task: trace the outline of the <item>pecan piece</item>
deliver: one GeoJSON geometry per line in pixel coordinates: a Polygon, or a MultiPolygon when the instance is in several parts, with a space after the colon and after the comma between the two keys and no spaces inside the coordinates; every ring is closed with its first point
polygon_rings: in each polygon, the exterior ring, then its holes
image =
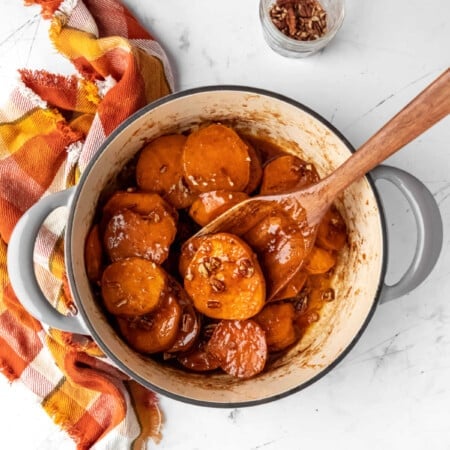
{"type": "Polygon", "coordinates": [[[209,273],[213,273],[219,269],[220,269],[222,265],[221,260],[217,257],[212,257],[204,260],[204,264],[209,273]]]}
{"type": "Polygon", "coordinates": [[[241,276],[245,278],[249,278],[254,275],[255,269],[253,263],[248,259],[242,259],[237,262],[237,273],[241,276]]]}
{"type": "Polygon", "coordinates": [[[321,293],[321,299],[327,302],[333,301],[335,298],[335,293],[333,288],[328,288],[321,293]]]}
{"type": "Polygon", "coordinates": [[[292,5],[287,6],[287,23],[290,35],[292,36],[295,35],[297,28],[297,22],[294,10],[292,5]]]}
{"type": "Polygon", "coordinates": [[[213,300],[209,300],[207,303],[207,307],[211,309],[216,309],[221,308],[221,303],[218,301],[213,300]]]}
{"type": "Polygon", "coordinates": [[[225,289],[226,287],[224,282],[214,277],[213,277],[209,280],[212,291],[218,293],[225,291],[225,289]]]}
{"type": "Polygon", "coordinates": [[[204,262],[203,262],[198,265],[198,271],[201,276],[205,278],[208,278],[210,273],[209,272],[207,268],[207,267],[204,262]]]}

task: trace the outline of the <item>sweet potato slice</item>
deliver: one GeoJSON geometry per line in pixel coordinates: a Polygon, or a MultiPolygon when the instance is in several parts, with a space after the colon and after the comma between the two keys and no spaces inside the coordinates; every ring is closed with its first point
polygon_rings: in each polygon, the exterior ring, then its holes
{"type": "Polygon", "coordinates": [[[190,133],[186,141],[183,153],[183,163],[184,177],[193,192],[205,192],[216,190],[244,191],[248,184],[250,176],[250,159],[248,151],[248,147],[233,129],[220,124],[213,124],[190,133]]]}
{"type": "Polygon", "coordinates": [[[116,261],[125,258],[135,256],[144,258],[160,264],[166,260],[168,256],[170,247],[176,235],[176,225],[174,220],[168,211],[162,208],[155,208],[152,212],[146,215],[140,214],[128,209],[120,211],[112,216],[106,227],[104,235],[104,245],[111,260],[116,261]]]}
{"type": "Polygon", "coordinates": [[[296,316],[295,322],[300,331],[301,336],[313,323],[319,322],[320,318],[320,309],[308,308],[306,311],[296,316]]]}
{"type": "Polygon", "coordinates": [[[227,373],[233,376],[244,379],[252,377],[259,373],[264,369],[267,358],[267,345],[264,331],[258,323],[251,319],[245,320],[222,320],[215,328],[206,348],[208,353],[212,354],[220,363],[220,367],[227,373]]]}
{"type": "Polygon", "coordinates": [[[327,212],[319,225],[317,234],[316,243],[318,246],[325,249],[339,251],[345,246],[347,238],[347,231],[346,224],[342,216],[335,206],[332,206],[327,212]]]}
{"type": "Polygon", "coordinates": [[[85,247],[85,251],[84,255],[85,259],[86,270],[88,278],[91,282],[97,282],[101,279],[102,270],[103,252],[100,234],[98,224],[94,224],[91,228],[86,239],[85,247]]]}
{"type": "Polygon", "coordinates": [[[182,310],[175,296],[169,293],[162,298],[159,305],[153,312],[143,315],[124,318],[118,317],[117,320],[120,331],[125,339],[133,349],[143,353],[155,353],[165,351],[171,347],[176,339],[182,314],[182,310]]]}
{"type": "Polygon", "coordinates": [[[101,292],[105,307],[111,313],[115,315],[141,315],[149,313],[157,307],[166,289],[167,283],[167,275],[164,270],[154,263],[145,259],[133,257],[121,260],[113,263],[106,267],[103,273],[101,281],[101,292]]]}
{"type": "Polygon", "coordinates": [[[287,192],[294,189],[308,186],[319,181],[319,176],[314,166],[293,155],[283,155],[275,158],[267,163],[264,167],[260,190],[261,194],[266,195],[287,192]]]}
{"type": "Polygon", "coordinates": [[[282,303],[271,303],[266,305],[261,312],[256,315],[254,319],[262,328],[264,331],[269,351],[280,351],[285,349],[298,340],[299,336],[298,330],[295,325],[296,313],[293,303],[286,302],[282,303]]]}
{"type": "Polygon", "coordinates": [[[177,355],[177,359],[180,364],[184,367],[190,370],[198,372],[204,372],[214,370],[219,368],[220,364],[218,360],[210,353],[206,351],[205,346],[206,348],[207,341],[201,340],[194,344],[194,347],[187,352],[181,353],[177,355]]]}
{"type": "Polygon", "coordinates": [[[172,205],[179,209],[189,207],[194,199],[194,195],[188,187],[183,177],[182,160],[183,148],[186,140],[186,136],[178,134],[171,134],[157,138],[145,146],[142,150],[139,156],[136,167],[136,180],[140,189],[158,193],[172,205]]]}
{"type": "Polygon", "coordinates": [[[189,214],[195,222],[202,226],[206,225],[221,214],[233,206],[250,197],[245,192],[236,192],[221,190],[217,191],[212,191],[200,194],[190,207],[189,214]]]}
{"type": "Polygon", "coordinates": [[[318,274],[316,275],[310,275],[307,282],[306,287],[308,298],[308,304],[310,308],[316,309],[320,309],[324,302],[332,302],[335,298],[335,292],[330,282],[330,278],[328,274],[318,274]]]}
{"type": "Polygon", "coordinates": [[[309,275],[306,284],[304,288],[294,301],[296,312],[296,324],[302,331],[306,330],[312,323],[319,321],[322,308],[324,303],[334,301],[335,299],[335,291],[331,284],[331,279],[328,273],[325,274],[309,275]]]}
{"type": "Polygon", "coordinates": [[[305,240],[297,224],[281,210],[274,210],[272,215],[267,216],[243,235],[243,238],[257,254],[266,279],[267,289],[267,297],[269,300],[273,299],[275,294],[286,285],[295,275],[299,268],[299,264],[304,261],[307,255],[307,249],[305,249],[305,240]]]}
{"type": "Polygon", "coordinates": [[[304,270],[310,274],[322,274],[328,272],[336,263],[336,258],[331,252],[321,248],[315,246],[311,251],[305,264],[304,270]]]}
{"type": "Polygon", "coordinates": [[[103,228],[108,223],[112,216],[121,211],[127,209],[144,216],[150,215],[155,213],[161,215],[164,213],[169,213],[173,218],[175,222],[178,217],[177,213],[159,194],[147,192],[136,191],[132,192],[124,191],[117,191],[107,201],[102,210],[102,220],[103,228]]]}
{"type": "Polygon", "coordinates": [[[221,319],[243,319],[251,317],[261,310],[265,302],[265,281],[256,256],[248,245],[236,236],[228,233],[218,233],[205,236],[187,269],[184,280],[185,289],[192,299],[197,310],[209,317],[221,319]]]}

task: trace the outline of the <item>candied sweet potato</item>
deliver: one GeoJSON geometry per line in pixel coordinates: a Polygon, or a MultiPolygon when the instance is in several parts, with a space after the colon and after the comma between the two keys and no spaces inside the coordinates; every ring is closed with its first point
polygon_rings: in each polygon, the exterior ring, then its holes
{"type": "Polygon", "coordinates": [[[102,212],[102,220],[103,228],[113,215],[125,209],[127,209],[144,216],[155,214],[169,213],[173,218],[175,222],[178,217],[177,213],[160,195],[156,193],[136,191],[131,192],[125,191],[117,191],[111,196],[103,207],[102,212]]]}
{"type": "Polygon", "coordinates": [[[273,159],[266,164],[263,170],[262,181],[261,180],[260,194],[264,195],[275,194],[285,192],[310,185],[319,181],[319,176],[314,166],[293,155],[282,155],[273,159]]]}
{"type": "Polygon", "coordinates": [[[314,275],[309,275],[306,285],[308,297],[308,304],[310,308],[320,309],[324,302],[328,302],[333,301],[335,297],[335,293],[333,289],[330,284],[330,279],[328,274],[318,274],[314,275]]]}
{"type": "Polygon", "coordinates": [[[177,355],[177,359],[180,364],[186,368],[193,371],[200,372],[204,372],[214,370],[220,368],[220,363],[211,353],[207,352],[205,348],[207,341],[201,340],[194,344],[194,347],[187,352],[184,352],[177,355]]]}
{"type": "Polygon", "coordinates": [[[222,369],[227,373],[233,376],[244,379],[252,377],[261,372],[264,368],[266,363],[268,350],[264,331],[260,325],[250,318],[245,320],[222,320],[215,328],[210,340],[208,342],[206,348],[207,352],[213,355],[219,362],[222,369]]]}
{"type": "Polygon", "coordinates": [[[192,299],[197,310],[209,317],[221,319],[243,319],[251,317],[261,310],[265,302],[265,281],[256,256],[248,245],[238,237],[228,233],[219,233],[205,236],[190,263],[187,269],[184,280],[185,289],[192,299]]]}
{"type": "Polygon", "coordinates": [[[102,296],[106,309],[111,313],[117,315],[141,315],[149,313],[156,308],[165,292],[168,280],[167,275],[163,269],[153,262],[140,258],[132,257],[115,262],[106,267],[103,273],[101,281],[101,290],[102,296]]]}
{"type": "Polygon", "coordinates": [[[166,260],[168,255],[170,246],[175,238],[176,232],[176,225],[174,219],[168,211],[160,207],[156,207],[149,214],[145,215],[126,209],[120,211],[113,215],[107,224],[104,235],[104,245],[111,260],[116,261],[125,258],[135,256],[144,258],[160,264],[166,260]]]}
{"type": "Polygon", "coordinates": [[[243,192],[237,192],[222,190],[212,191],[200,194],[193,203],[189,211],[189,214],[195,222],[202,226],[206,225],[221,214],[235,205],[249,198],[247,194],[243,192]]]}
{"type": "Polygon", "coordinates": [[[329,251],[316,246],[314,246],[309,255],[305,263],[304,268],[305,271],[311,274],[320,274],[328,272],[336,263],[336,257],[329,251]]]}
{"type": "Polygon", "coordinates": [[[336,207],[332,206],[327,212],[319,225],[317,234],[316,245],[325,249],[339,251],[345,246],[347,239],[347,229],[346,224],[342,216],[336,207]]]}
{"type": "Polygon", "coordinates": [[[307,254],[305,247],[305,241],[297,224],[285,213],[281,210],[274,210],[272,214],[267,216],[243,235],[243,238],[257,254],[266,279],[268,300],[275,298],[277,292],[285,286],[294,277],[298,270],[299,264],[304,261],[307,254]]]}
{"type": "Polygon", "coordinates": [[[309,308],[304,312],[296,316],[295,322],[300,331],[300,334],[302,334],[314,323],[318,322],[320,319],[320,309],[309,308]]]}
{"type": "Polygon", "coordinates": [[[85,259],[86,270],[88,278],[91,282],[97,282],[100,280],[102,273],[102,268],[103,252],[99,228],[98,224],[95,224],[90,230],[86,239],[85,247],[85,251],[84,255],[85,259]]]}
{"type": "Polygon", "coordinates": [[[190,133],[186,141],[183,153],[183,163],[184,177],[193,192],[206,192],[214,190],[244,191],[249,182],[250,174],[250,159],[248,151],[248,147],[235,131],[231,128],[220,124],[213,124],[190,133]]]}
{"type": "Polygon", "coordinates": [[[255,316],[254,320],[261,326],[264,331],[269,351],[280,351],[285,349],[294,343],[299,338],[298,330],[295,326],[296,313],[293,304],[288,302],[275,303],[270,303],[265,306],[262,311],[255,316]]]}
{"type": "Polygon", "coordinates": [[[139,156],[136,166],[136,180],[140,189],[158,193],[172,205],[177,209],[189,207],[194,198],[194,194],[190,190],[183,177],[182,158],[183,150],[186,140],[186,136],[179,134],[172,134],[159,137],[148,144],[143,148],[139,156]]]}
{"type": "Polygon", "coordinates": [[[168,292],[162,299],[157,308],[151,313],[139,316],[134,316],[125,318],[121,317],[117,318],[118,325],[123,336],[130,346],[136,350],[148,354],[166,351],[172,346],[176,339],[182,314],[182,310],[175,296],[168,292]]]}

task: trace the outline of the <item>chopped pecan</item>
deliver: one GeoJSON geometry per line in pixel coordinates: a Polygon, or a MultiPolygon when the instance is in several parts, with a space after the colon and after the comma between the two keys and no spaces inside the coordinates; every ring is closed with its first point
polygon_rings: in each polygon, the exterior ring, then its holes
{"type": "Polygon", "coordinates": [[[213,273],[219,269],[221,268],[222,264],[220,259],[216,257],[212,257],[208,258],[205,258],[204,263],[205,266],[208,271],[208,272],[213,273]]]}
{"type": "Polygon", "coordinates": [[[221,308],[221,303],[218,301],[213,300],[209,300],[207,303],[207,307],[211,309],[216,309],[221,308]]]}
{"type": "Polygon", "coordinates": [[[327,25],[327,19],[326,12],[317,0],[277,0],[272,6],[269,12],[273,24],[283,33],[289,37],[298,40],[313,40],[322,36],[326,33],[327,25]]]}
{"type": "Polygon", "coordinates": [[[225,291],[225,287],[226,287],[224,282],[216,278],[213,277],[209,280],[212,291],[217,293],[225,291]]]}
{"type": "Polygon", "coordinates": [[[321,295],[321,299],[328,302],[333,301],[335,298],[335,293],[333,288],[329,288],[325,290],[324,290],[321,295]]]}
{"type": "Polygon", "coordinates": [[[242,259],[237,262],[237,271],[239,275],[246,278],[250,278],[254,274],[255,268],[252,262],[248,259],[242,259]]]}
{"type": "Polygon", "coordinates": [[[198,271],[201,276],[205,278],[208,278],[210,273],[209,272],[207,268],[207,267],[204,262],[200,262],[198,266],[198,271]]]}

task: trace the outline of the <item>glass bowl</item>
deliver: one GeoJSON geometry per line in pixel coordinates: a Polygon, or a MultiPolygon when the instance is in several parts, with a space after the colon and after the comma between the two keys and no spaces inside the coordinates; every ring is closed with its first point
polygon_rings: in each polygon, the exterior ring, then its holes
{"type": "Polygon", "coordinates": [[[286,57],[301,58],[309,56],[318,52],[326,46],[334,37],[342,25],[345,13],[344,0],[319,0],[320,4],[327,14],[327,26],[325,34],[313,40],[299,40],[289,37],[279,30],[274,24],[270,16],[270,10],[277,0],[260,0],[259,13],[264,37],[269,46],[276,52],[286,57]]]}

